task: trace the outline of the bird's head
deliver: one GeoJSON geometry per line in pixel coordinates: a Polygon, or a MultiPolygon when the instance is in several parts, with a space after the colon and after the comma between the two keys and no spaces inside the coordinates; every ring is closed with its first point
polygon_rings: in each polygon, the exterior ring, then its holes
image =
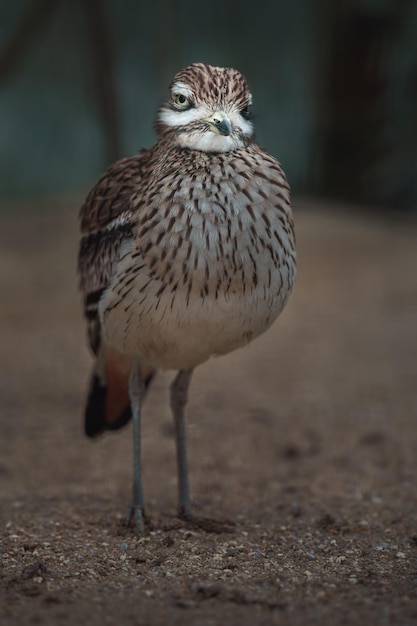
{"type": "Polygon", "coordinates": [[[246,146],[253,136],[253,127],[250,119],[249,108],[252,102],[252,98],[247,82],[240,72],[231,68],[222,68],[198,63],[194,63],[177,73],[170,85],[170,97],[160,110],[156,124],[158,134],[169,133],[179,147],[209,152],[225,152],[246,146]]]}

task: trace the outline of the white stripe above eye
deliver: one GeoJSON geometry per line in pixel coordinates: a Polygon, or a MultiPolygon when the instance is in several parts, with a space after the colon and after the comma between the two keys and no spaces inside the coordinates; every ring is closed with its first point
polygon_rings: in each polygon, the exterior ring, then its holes
{"type": "Polygon", "coordinates": [[[193,95],[193,90],[189,87],[184,83],[180,82],[175,82],[172,88],[172,93],[175,94],[181,94],[190,99],[193,95]]]}

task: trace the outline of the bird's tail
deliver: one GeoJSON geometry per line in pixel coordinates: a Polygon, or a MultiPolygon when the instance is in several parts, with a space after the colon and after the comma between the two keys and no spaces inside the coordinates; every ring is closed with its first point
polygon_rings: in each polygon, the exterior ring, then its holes
{"type": "MultiPolygon", "coordinates": [[[[97,356],[91,378],[85,410],[85,432],[87,436],[94,437],[105,430],[116,430],[127,424],[132,417],[129,394],[129,379],[132,362],[130,358],[108,349],[101,349],[97,356]]],[[[155,373],[153,369],[143,369],[141,373],[147,389],[155,373]]]]}

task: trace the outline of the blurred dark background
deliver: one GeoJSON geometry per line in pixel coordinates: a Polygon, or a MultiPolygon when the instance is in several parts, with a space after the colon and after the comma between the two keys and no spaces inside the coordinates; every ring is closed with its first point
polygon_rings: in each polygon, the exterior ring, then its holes
{"type": "Polygon", "coordinates": [[[92,184],[106,165],[120,156],[133,153],[154,142],[153,120],[174,72],[193,61],[236,67],[246,75],[253,93],[258,141],[281,161],[296,194],[324,197],[396,210],[417,209],[417,2],[410,0],[259,0],[212,0],[208,3],[162,0],[0,0],[0,197],[5,199],[83,190],[92,184]]]}

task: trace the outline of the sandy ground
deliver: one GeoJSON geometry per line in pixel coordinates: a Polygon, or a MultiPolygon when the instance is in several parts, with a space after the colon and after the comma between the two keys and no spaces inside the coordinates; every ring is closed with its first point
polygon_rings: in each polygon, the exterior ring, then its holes
{"type": "Polygon", "coordinates": [[[271,330],[250,347],[202,366],[194,376],[188,412],[189,453],[194,506],[197,513],[235,521],[232,533],[208,533],[177,522],[175,460],[167,388],[173,374],[163,373],[156,379],[146,403],[144,422],[144,487],[153,529],[146,537],[137,540],[124,525],[131,489],[131,427],[91,443],[82,434],[81,412],[90,364],[74,274],[77,244],[76,205],[63,201],[48,207],[5,208],[0,223],[1,430],[0,443],[0,526],[1,532],[0,623],[5,625],[110,624],[137,626],[164,624],[183,625],[328,624],[417,624],[417,225],[369,216],[361,219],[358,211],[300,203],[295,208],[300,269],[296,289],[286,311],[271,330]]]}

